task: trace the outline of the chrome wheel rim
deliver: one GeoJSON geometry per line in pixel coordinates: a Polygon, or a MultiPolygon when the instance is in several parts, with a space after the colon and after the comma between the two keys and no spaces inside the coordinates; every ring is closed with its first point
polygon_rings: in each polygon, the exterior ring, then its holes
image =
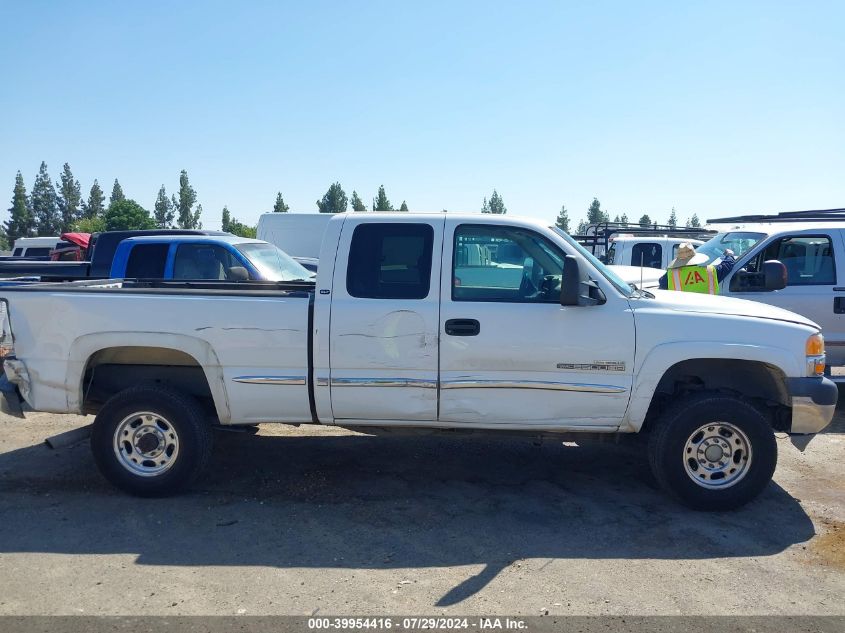
{"type": "Polygon", "coordinates": [[[700,427],[689,436],[683,450],[683,459],[687,475],[699,486],[709,489],[723,489],[734,485],[745,477],[750,467],[752,460],[751,444],[746,434],[736,426],[725,422],[713,422],[700,427]]]}
{"type": "Polygon", "coordinates": [[[157,476],[169,470],[177,460],[179,451],[179,439],[176,430],[168,420],[157,413],[149,412],[137,412],[125,417],[118,425],[114,435],[113,448],[118,461],[125,469],[136,475],[147,477],[157,476]]]}

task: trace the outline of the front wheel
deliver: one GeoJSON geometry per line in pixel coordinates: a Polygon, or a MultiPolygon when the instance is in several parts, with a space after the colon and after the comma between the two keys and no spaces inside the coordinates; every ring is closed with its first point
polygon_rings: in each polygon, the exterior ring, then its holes
{"type": "Polygon", "coordinates": [[[744,505],[760,494],[772,478],[777,462],[777,447],[772,428],[766,416],[748,400],[738,397],[709,393],[705,393],[683,399],[664,413],[653,432],[649,443],[649,458],[652,471],[661,487],[686,505],[699,510],[730,510],[744,505]]]}
{"type": "Polygon", "coordinates": [[[106,402],[96,417],[91,434],[91,446],[96,464],[107,480],[120,489],[138,496],[166,496],[180,491],[189,485],[207,465],[211,457],[212,435],[211,428],[196,400],[168,388],[155,385],[142,385],[121,391],[106,402]]]}

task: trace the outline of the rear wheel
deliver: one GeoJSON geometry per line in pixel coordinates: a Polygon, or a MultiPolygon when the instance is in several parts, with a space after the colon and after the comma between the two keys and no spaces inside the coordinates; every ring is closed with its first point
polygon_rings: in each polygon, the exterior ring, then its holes
{"type": "Polygon", "coordinates": [[[98,413],[92,430],[91,443],[94,458],[101,473],[115,486],[134,495],[145,496],[164,496],[177,493],[189,485],[208,464],[211,454],[212,438],[211,429],[195,399],[159,385],[143,385],[124,390],[111,398],[98,413]]]}
{"type": "Polygon", "coordinates": [[[661,487],[685,504],[698,510],[728,510],[744,505],[759,495],[772,478],[777,462],[777,447],[772,428],[766,416],[748,400],[738,397],[709,393],[687,397],[664,413],[650,437],[649,454],[651,468],[661,487]]]}

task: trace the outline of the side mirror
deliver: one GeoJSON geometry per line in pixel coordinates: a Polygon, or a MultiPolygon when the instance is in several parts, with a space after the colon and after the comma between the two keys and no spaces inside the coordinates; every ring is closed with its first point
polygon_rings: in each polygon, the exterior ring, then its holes
{"type": "Polygon", "coordinates": [[[227,276],[230,281],[242,282],[241,281],[249,281],[249,274],[246,268],[242,266],[234,266],[230,268],[229,267],[227,276]]]}
{"type": "Polygon", "coordinates": [[[785,265],[777,260],[768,260],[763,263],[764,286],[766,290],[770,291],[782,289],[787,285],[788,273],[785,265]]]}
{"type": "Polygon", "coordinates": [[[586,272],[582,271],[578,259],[570,254],[564,257],[564,264],[561,281],[560,305],[565,306],[584,306],[601,304],[606,301],[604,294],[595,282],[590,279],[586,272]]]}

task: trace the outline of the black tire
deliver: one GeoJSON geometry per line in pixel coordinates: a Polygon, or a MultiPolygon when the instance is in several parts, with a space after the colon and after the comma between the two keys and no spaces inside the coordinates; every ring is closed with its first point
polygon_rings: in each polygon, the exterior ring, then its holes
{"type": "Polygon", "coordinates": [[[212,429],[197,401],[191,397],[159,385],[139,385],[120,392],[107,401],[96,416],[91,435],[91,446],[98,469],[108,481],[121,490],[137,496],[152,497],[173,495],[188,487],[208,465],[212,450],[212,429]],[[135,413],[153,413],[149,416],[139,416],[139,425],[146,424],[153,432],[153,437],[142,448],[159,440],[153,425],[163,434],[158,446],[162,448],[162,464],[167,463],[167,469],[159,473],[151,472],[142,475],[130,468],[161,468],[155,460],[145,460],[143,454],[132,451],[132,442],[117,442],[115,436],[119,428],[123,428],[122,435],[141,437],[131,426],[122,424],[135,413]],[[136,456],[140,461],[133,466],[128,465],[136,456]]]}
{"type": "MultiPolygon", "coordinates": [[[[743,398],[708,392],[684,398],[662,414],[649,439],[649,459],[652,471],[660,486],[677,500],[696,510],[721,511],[736,509],[757,497],[771,480],[777,464],[777,446],[769,419],[755,405],[743,398]],[[694,444],[695,432],[710,423],[726,423],[739,430],[745,437],[726,435],[728,444],[736,443],[738,446],[747,440],[750,456],[741,471],[745,473],[733,483],[720,489],[718,479],[710,482],[710,487],[706,483],[699,483],[687,472],[699,467],[694,456],[697,453],[689,448],[688,440],[694,444]],[[692,460],[686,452],[694,453],[692,460]]],[[[735,457],[738,464],[743,464],[741,451],[724,462],[723,476],[730,478],[736,475],[725,474],[732,466],[735,457]]],[[[697,476],[702,479],[710,475],[702,468],[697,476]]]]}

